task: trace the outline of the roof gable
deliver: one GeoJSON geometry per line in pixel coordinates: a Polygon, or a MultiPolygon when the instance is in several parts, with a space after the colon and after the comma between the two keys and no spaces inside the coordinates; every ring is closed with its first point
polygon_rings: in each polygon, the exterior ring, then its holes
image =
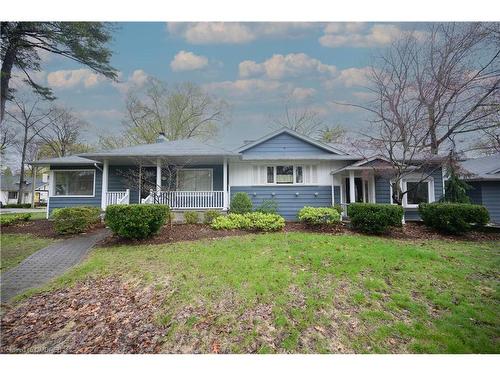
{"type": "Polygon", "coordinates": [[[346,155],[345,153],[339,150],[306,136],[300,134],[289,129],[280,129],[242,147],[238,151],[244,154],[254,154],[273,155],[277,154],[288,155],[298,154],[305,155],[320,155],[325,154],[346,155]]]}

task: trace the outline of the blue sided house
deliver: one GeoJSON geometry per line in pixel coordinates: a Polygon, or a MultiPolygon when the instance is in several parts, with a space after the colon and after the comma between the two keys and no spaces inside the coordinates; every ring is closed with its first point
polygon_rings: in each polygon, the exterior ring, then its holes
{"type": "MultiPolygon", "coordinates": [[[[305,206],[323,207],[338,204],[344,207],[351,202],[392,203],[391,164],[383,156],[361,157],[287,129],[281,129],[231,151],[190,139],[169,141],[161,134],[156,143],[37,161],[32,164],[50,167],[48,209],[49,215],[55,208],[83,205],[100,206],[104,211],[107,205],[139,203],[167,204],[174,210],[228,210],[232,196],[238,192],[245,192],[250,196],[255,208],[268,200],[274,200],[277,204],[279,213],[289,220],[296,220],[297,211],[305,206]]],[[[403,204],[407,220],[418,219],[418,203],[438,201],[443,194],[443,174],[439,163],[433,164],[427,160],[424,167],[417,162],[401,182],[401,189],[408,192],[404,195],[403,204]]]]}

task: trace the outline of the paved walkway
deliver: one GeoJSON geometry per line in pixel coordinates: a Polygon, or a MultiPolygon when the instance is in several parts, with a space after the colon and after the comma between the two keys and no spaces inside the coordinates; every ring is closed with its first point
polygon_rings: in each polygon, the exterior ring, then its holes
{"type": "Polygon", "coordinates": [[[65,240],[59,241],[49,246],[38,251],[27,258],[18,266],[6,272],[0,276],[1,290],[1,302],[4,303],[8,301],[13,297],[33,287],[39,287],[56,277],[62,274],[71,267],[79,263],[88,253],[95,244],[109,235],[108,229],[102,229],[93,233],[81,235],[65,240]]]}

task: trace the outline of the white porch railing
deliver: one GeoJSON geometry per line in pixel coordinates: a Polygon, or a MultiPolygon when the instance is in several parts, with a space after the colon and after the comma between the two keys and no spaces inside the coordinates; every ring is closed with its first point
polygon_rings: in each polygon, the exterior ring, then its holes
{"type": "Polygon", "coordinates": [[[129,204],[130,200],[130,191],[128,188],[126,191],[112,192],[107,192],[106,197],[106,207],[107,205],[116,204],[129,204]]]}
{"type": "Polygon", "coordinates": [[[211,208],[215,209],[217,208],[221,209],[224,208],[224,191],[164,191],[160,192],[151,192],[149,196],[143,199],[142,198],[142,203],[163,204],[169,205],[173,209],[204,209],[211,208]]]}

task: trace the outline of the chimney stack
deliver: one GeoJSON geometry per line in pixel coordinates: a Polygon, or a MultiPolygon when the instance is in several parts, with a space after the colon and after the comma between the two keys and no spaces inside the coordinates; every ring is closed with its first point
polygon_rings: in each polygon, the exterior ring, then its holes
{"type": "Polygon", "coordinates": [[[156,143],[160,143],[168,141],[167,140],[167,139],[164,132],[159,132],[159,133],[156,143]]]}

